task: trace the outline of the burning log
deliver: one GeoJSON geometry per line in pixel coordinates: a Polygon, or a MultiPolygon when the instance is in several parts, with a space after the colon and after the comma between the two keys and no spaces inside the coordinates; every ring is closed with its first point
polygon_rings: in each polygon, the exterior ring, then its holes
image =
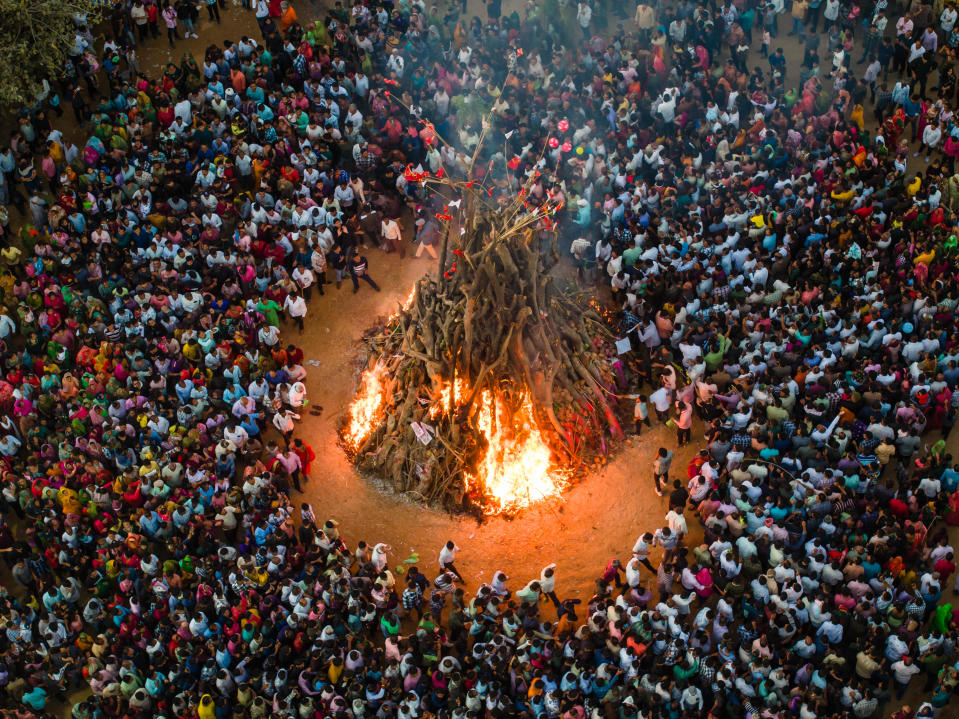
{"type": "Polygon", "coordinates": [[[622,433],[615,413],[615,381],[607,354],[612,334],[593,309],[559,288],[540,249],[537,232],[558,210],[549,198],[537,208],[527,200],[529,187],[522,188],[514,200],[499,207],[488,205],[487,188],[474,181],[457,183],[445,177],[440,183],[461,193],[461,202],[445,204],[446,223],[437,278],[421,277],[405,304],[367,337],[368,358],[355,399],[339,430],[345,449],[360,470],[390,482],[396,491],[457,512],[477,507],[487,514],[511,513],[540,500],[557,498],[577,473],[587,470],[622,433]]]}

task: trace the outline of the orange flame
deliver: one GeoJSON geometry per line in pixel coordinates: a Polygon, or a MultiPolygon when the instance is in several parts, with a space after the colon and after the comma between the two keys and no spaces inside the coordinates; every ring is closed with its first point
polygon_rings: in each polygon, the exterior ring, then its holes
{"type": "Polygon", "coordinates": [[[363,441],[370,435],[380,419],[384,405],[386,388],[384,382],[385,367],[379,362],[375,367],[363,373],[359,392],[349,409],[349,421],[344,432],[344,440],[350,450],[354,451],[358,450],[363,441]]]}
{"type": "MultiPolygon", "coordinates": [[[[549,447],[538,427],[531,398],[525,393],[516,398],[517,409],[511,410],[504,397],[484,389],[477,399],[478,407],[475,429],[485,438],[487,449],[475,468],[466,474],[467,488],[481,496],[486,514],[491,515],[514,512],[544,500],[558,497],[568,484],[572,472],[555,464],[549,447]]],[[[349,449],[355,453],[383,419],[387,405],[388,381],[384,364],[380,363],[362,374],[360,390],[349,408],[347,424],[342,438],[349,449]]],[[[448,382],[440,388],[439,397],[429,411],[431,420],[446,414],[450,406],[452,385],[448,382]]],[[[454,403],[461,404],[471,392],[466,380],[456,379],[454,403]]],[[[401,307],[408,310],[414,300],[416,289],[415,285],[401,307]]]]}
{"type": "Polygon", "coordinates": [[[530,399],[525,393],[521,398],[518,409],[511,413],[502,397],[491,398],[489,390],[481,392],[482,405],[477,417],[477,427],[487,440],[488,448],[474,475],[468,475],[471,483],[487,501],[486,514],[509,513],[543,500],[557,497],[568,482],[569,473],[554,465],[551,451],[538,429],[530,399]]]}
{"type": "Polygon", "coordinates": [[[418,287],[418,283],[415,283],[411,289],[407,297],[397,311],[390,314],[387,321],[388,325],[403,312],[409,310],[413,303],[418,287]]]}
{"type": "MultiPolygon", "coordinates": [[[[477,400],[480,408],[477,417],[477,429],[486,440],[487,449],[474,471],[466,474],[468,488],[477,492],[484,499],[484,513],[489,514],[511,513],[546,499],[557,498],[568,483],[570,472],[554,465],[551,450],[537,427],[532,403],[528,395],[524,394],[518,398],[518,410],[511,412],[504,399],[498,395],[494,398],[489,390],[483,390],[477,400]]],[[[433,419],[447,411],[450,403],[451,384],[447,383],[440,391],[440,401],[431,408],[430,415],[433,419]]],[[[465,381],[457,379],[454,402],[458,403],[465,399],[471,390],[465,381]]]]}
{"type": "MultiPolygon", "coordinates": [[[[480,404],[476,428],[486,440],[487,448],[477,467],[466,475],[468,489],[476,492],[483,498],[484,512],[489,515],[514,512],[544,500],[558,497],[569,481],[571,472],[554,464],[552,453],[537,426],[531,401],[526,393],[519,398],[518,410],[511,412],[502,396],[492,397],[490,391],[484,390],[477,400],[480,404]]],[[[360,391],[349,409],[349,421],[343,437],[347,445],[354,452],[374,430],[385,412],[385,369],[381,363],[363,374],[360,391]]],[[[448,382],[440,391],[440,400],[429,410],[432,419],[446,413],[449,406],[451,386],[448,382]]],[[[455,401],[463,401],[469,392],[466,382],[457,380],[455,401]]]]}

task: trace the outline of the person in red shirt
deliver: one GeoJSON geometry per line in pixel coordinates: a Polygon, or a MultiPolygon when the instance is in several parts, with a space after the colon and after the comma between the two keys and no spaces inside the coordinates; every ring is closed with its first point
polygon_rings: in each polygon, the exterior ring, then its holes
{"type": "Polygon", "coordinates": [[[154,2],[151,2],[146,5],[147,21],[148,26],[151,37],[155,39],[159,37],[159,30],[158,26],[159,14],[159,9],[154,2]]]}
{"type": "Polygon", "coordinates": [[[623,585],[621,575],[624,571],[618,558],[612,558],[608,563],[602,575],[602,581],[609,585],[615,584],[616,587],[622,587],[623,585]]]}
{"type": "Polygon", "coordinates": [[[909,509],[907,504],[898,498],[894,498],[889,501],[888,509],[898,520],[905,520],[909,515],[909,509]]]}
{"type": "Polygon", "coordinates": [[[939,573],[943,586],[944,586],[948,583],[951,576],[956,571],[956,566],[952,552],[948,552],[934,564],[934,571],[939,573]]]}
{"type": "Polygon", "coordinates": [[[309,444],[300,438],[295,438],[292,443],[294,453],[299,457],[302,467],[301,471],[305,478],[308,478],[312,461],[316,458],[315,452],[309,444]]]}
{"type": "Polygon", "coordinates": [[[295,346],[291,344],[286,349],[287,358],[289,365],[303,365],[304,354],[301,348],[295,346]]]}

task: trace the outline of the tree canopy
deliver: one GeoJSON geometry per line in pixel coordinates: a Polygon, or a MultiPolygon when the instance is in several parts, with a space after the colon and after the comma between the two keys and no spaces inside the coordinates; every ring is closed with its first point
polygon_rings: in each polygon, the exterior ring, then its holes
{"type": "Polygon", "coordinates": [[[96,0],[0,0],[0,51],[3,57],[0,63],[0,104],[11,109],[34,102],[44,79],[54,80],[60,77],[62,69],[76,42],[76,28],[73,17],[85,15],[89,23],[95,23],[100,18],[100,3],[96,0]]]}

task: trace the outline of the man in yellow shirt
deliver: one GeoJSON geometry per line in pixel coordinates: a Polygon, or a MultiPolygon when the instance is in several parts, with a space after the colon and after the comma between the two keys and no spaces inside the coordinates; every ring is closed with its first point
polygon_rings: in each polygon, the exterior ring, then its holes
{"type": "Polygon", "coordinates": [[[637,7],[634,16],[634,20],[639,30],[640,38],[645,41],[649,39],[651,31],[655,24],[655,13],[651,6],[641,2],[637,7]]]}
{"type": "Polygon", "coordinates": [[[803,25],[805,16],[809,6],[807,0],[793,0],[791,9],[792,25],[792,30],[787,34],[802,36],[804,28],[803,25]]]}

